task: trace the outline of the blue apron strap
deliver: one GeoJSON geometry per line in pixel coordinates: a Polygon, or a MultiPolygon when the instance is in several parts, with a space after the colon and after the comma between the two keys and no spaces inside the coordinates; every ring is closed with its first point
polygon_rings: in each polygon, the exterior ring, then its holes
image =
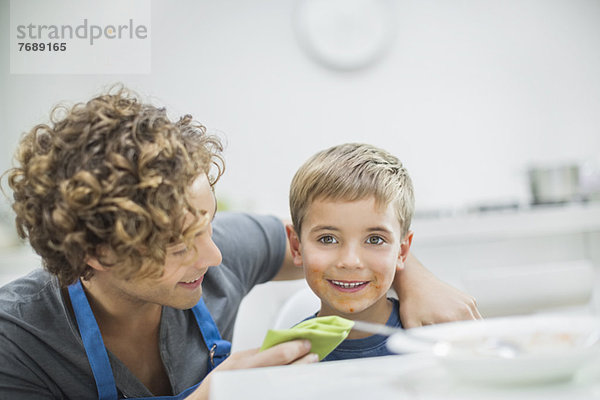
{"type": "MultiPolygon", "coordinates": [[[[80,281],[67,287],[83,343],[96,383],[99,400],[114,400],[118,399],[117,389],[107,352],[98,326],[80,281]]],[[[202,298],[192,309],[203,338],[210,352],[208,366],[209,372],[223,361],[229,355],[231,348],[231,343],[221,338],[219,331],[203,300],[202,298]]],[[[151,397],[158,399],[183,399],[198,387],[199,383],[174,396],[167,396],[151,397]]]]}
{"type": "Polygon", "coordinates": [[[231,342],[222,339],[218,329],[213,319],[202,298],[192,309],[204,340],[210,353],[209,355],[208,370],[209,372],[227,358],[231,350],[231,342]]]}
{"type": "Polygon", "coordinates": [[[100,331],[83,289],[80,280],[76,283],[68,287],[69,294],[83,343],[93,374],[97,388],[99,400],[114,400],[118,399],[116,386],[106,349],[102,339],[100,331]]]}

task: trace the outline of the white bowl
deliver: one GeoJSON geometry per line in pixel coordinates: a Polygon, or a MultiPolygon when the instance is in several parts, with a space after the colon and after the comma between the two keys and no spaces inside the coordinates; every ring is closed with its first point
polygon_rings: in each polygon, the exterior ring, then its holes
{"type": "Polygon", "coordinates": [[[450,374],[463,380],[484,383],[513,384],[524,384],[557,381],[571,379],[577,371],[595,359],[600,363],[600,345],[597,340],[600,329],[600,318],[588,316],[520,316],[471,321],[466,321],[435,325],[408,330],[409,335],[401,334],[392,335],[388,340],[389,350],[399,353],[419,351],[431,351],[450,374]],[[513,352],[503,346],[499,347],[489,346],[489,342],[513,343],[519,351],[513,352]],[[429,339],[434,344],[425,346],[423,342],[409,337],[429,339]]]}

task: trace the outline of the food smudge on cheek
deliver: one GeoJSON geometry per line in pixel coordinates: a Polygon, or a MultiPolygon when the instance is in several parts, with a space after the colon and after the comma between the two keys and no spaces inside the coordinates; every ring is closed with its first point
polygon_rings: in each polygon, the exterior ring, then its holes
{"type": "Polygon", "coordinates": [[[328,289],[328,282],[320,278],[320,274],[318,270],[312,269],[307,269],[305,274],[307,282],[313,291],[317,293],[325,293],[328,289]]]}

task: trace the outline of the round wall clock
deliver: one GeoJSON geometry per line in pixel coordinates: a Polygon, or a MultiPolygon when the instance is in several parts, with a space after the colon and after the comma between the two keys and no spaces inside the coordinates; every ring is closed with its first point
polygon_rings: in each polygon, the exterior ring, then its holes
{"type": "Polygon", "coordinates": [[[295,31],[301,46],[316,61],[330,68],[341,70],[354,70],[366,67],[379,60],[389,48],[394,35],[394,14],[395,8],[390,0],[298,0],[293,17],[295,31]]]}

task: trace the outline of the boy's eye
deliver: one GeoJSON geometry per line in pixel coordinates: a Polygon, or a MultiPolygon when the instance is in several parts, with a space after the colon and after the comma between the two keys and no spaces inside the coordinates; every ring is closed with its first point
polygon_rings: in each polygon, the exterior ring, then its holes
{"type": "Polygon", "coordinates": [[[384,239],[379,236],[371,236],[367,239],[367,243],[369,244],[378,245],[385,243],[384,239]]]}
{"type": "Polygon", "coordinates": [[[337,243],[337,241],[334,237],[329,235],[326,235],[319,238],[318,241],[324,244],[333,244],[337,243]]]}

